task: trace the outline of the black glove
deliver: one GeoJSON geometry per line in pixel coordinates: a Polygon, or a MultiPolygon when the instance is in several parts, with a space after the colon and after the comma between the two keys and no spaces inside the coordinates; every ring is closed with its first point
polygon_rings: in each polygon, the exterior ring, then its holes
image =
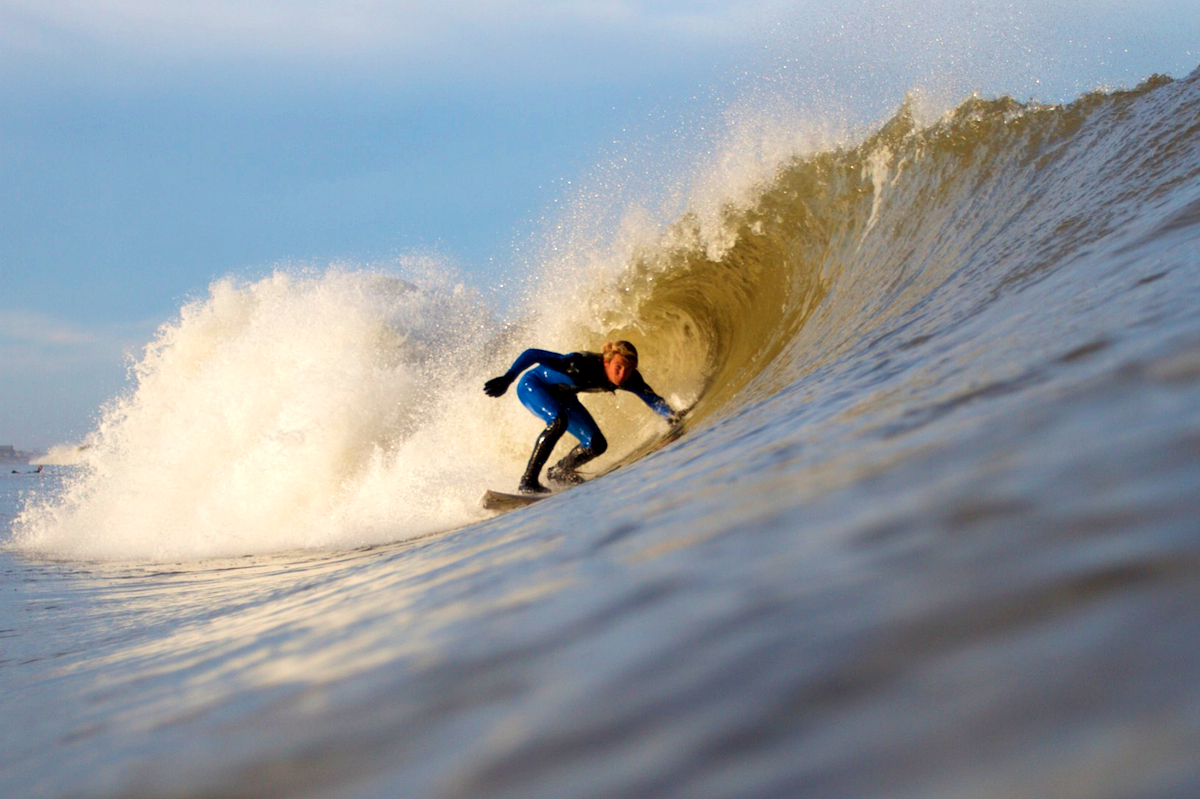
{"type": "Polygon", "coordinates": [[[506,374],[487,381],[484,385],[484,392],[491,397],[499,397],[503,395],[511,384],[513,378],[506,374]]]}

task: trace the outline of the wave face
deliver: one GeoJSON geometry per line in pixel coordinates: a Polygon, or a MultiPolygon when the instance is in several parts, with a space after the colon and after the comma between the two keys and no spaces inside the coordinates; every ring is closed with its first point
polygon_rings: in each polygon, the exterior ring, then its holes
{"type": "MultiPolygon", "coordinates": [[[[86,566],[84,577],[46,562],[26,589],[50,640],[14,639],[7,663],[65,654],[53,688],[78,709],[43,714],[33,691],[7,710],[32,747],[62,742],[53,768],[31,758],[7,779],[65,794],[564,796],[1191,796],[1200,785],[1192,737],[1200,716],[1195,527],[1200,507],[1200,72],[1057,106],[971,98],[932,124],[920,124],[909,105],[861,142],[793,154],[661,227],[631,223],[609,241],[550,259],[512,324],[494,322],[478,293],[418,268],[398,277],[357,270],[277,274],[257,282],[222,281],[162,329],[58,491],[25,504],[10,543],[25,558],[133,560],[86,566]],[[596,480],[520,512],[489,519],[474,505],[482,489],[515,484],[539,426],[511,396],[491,401],[478,389],[525,346],[581,350],[618,335],[638,344],[648,381],[676,407],[695,405],[681,437],[662,447],[662,425],[633,398],[585,397],[613,444],[596,480]],[[69,580],[81,598],[64,611],[48,599],[69,580]],[[154,567],[155,561],[256,554],[260,557],[154,567]],[[123,632],[110,638],[92,630],[115,612],[123,632]]],[[[21,687],[50,679],[21,671],[21,687]]]]}
{"type": "Polygon", "coordinates": [[[636,253],[629,271],[599,292],[623,302],[592,298],[592,307],[604,307],[597,330],[643,336],[669,353],[672,364],[681,350],[704,353],[684,359],[686,370],[704,370],[703,409],[726,415],[757,397],[771,395],[819,369],[861,367],[868,349],[879,351],[883,334],[904,327],[912,339],[926,338],[1020,295],[1024,288],[1063,271],[1086,268],[1098,274],[1138,258],[1137,249],[1156,250],[1179,228],[1189,228],[1195,211],[1187,202],[1195,167],[1193,79],[1175,87],[1154,79],[1133,92],[1091,95],[1067,107],[1025,105],[1009,99],[967,101],[931,127],[918,127],[907,104],[886,126],[857,146],[786,161],[750,207],[726,206],[717,237],[692,215],[679,220],[654,250],[636,253]]]}

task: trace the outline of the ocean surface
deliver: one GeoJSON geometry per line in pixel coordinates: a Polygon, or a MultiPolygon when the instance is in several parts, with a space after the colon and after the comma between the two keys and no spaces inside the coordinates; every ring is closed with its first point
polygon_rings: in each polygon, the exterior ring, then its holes
{"type": "Polygon", "coordinates": [[[887,123],[852,140],[796,150],[746,181],[707,181],[707,194],[660,225],[632,213],[609,239],[580,238],[521,286],[470,286],[417,265],[402,274],[341,266],[219,281],[162,327],[82,448],[58,455],[43,474],[0,474],[0,795],[15,797],[406,797],[479,798],[1026,797],[1159,799],[1200,796],[1200,72],[1049,106],[979,96],[926,120],[907,102],[887,123]],[[633,397],[585,396],[612,443],[590,482],[526,509],[492,517],[477,506],[484,489],[514,487],[540,426],[511,395],[489,400],[480,389],[524,348],[593,349],[614,336],[635,341],[647,381],[676,407],[694,407],[677,437],[633,397]],[[497,319],[492,296],[522,297],[517,319],[497,319]]]}

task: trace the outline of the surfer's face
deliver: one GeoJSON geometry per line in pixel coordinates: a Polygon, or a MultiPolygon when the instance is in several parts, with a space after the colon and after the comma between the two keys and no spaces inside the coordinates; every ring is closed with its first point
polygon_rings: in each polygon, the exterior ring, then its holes
{"type": "Polygon", "coordinates": [[[610,382],[619,387],[625,383],[633,372],[634,368],[624,356],[620,355],[614,355],[605,362],[605,368],[606,374],[610,382]]]}

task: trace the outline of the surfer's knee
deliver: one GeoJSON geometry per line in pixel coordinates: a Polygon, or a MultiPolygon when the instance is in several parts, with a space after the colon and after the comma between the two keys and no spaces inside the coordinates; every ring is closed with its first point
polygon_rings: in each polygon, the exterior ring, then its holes
{"type": "Polygon", "coordinates": [[[607,440],[601,432],[597,430],[593,435],[591,440],[587,448],[596,456],[603,454],[607,450],[608,444],[607,440]]]}
{"type": "Polygon", "coordinates": [[[555,437],[561,436],[563,432],[567,429],[568,421],[567,414],[564,412],[558,414],[548,425],[545,431],[555,437]]]}

